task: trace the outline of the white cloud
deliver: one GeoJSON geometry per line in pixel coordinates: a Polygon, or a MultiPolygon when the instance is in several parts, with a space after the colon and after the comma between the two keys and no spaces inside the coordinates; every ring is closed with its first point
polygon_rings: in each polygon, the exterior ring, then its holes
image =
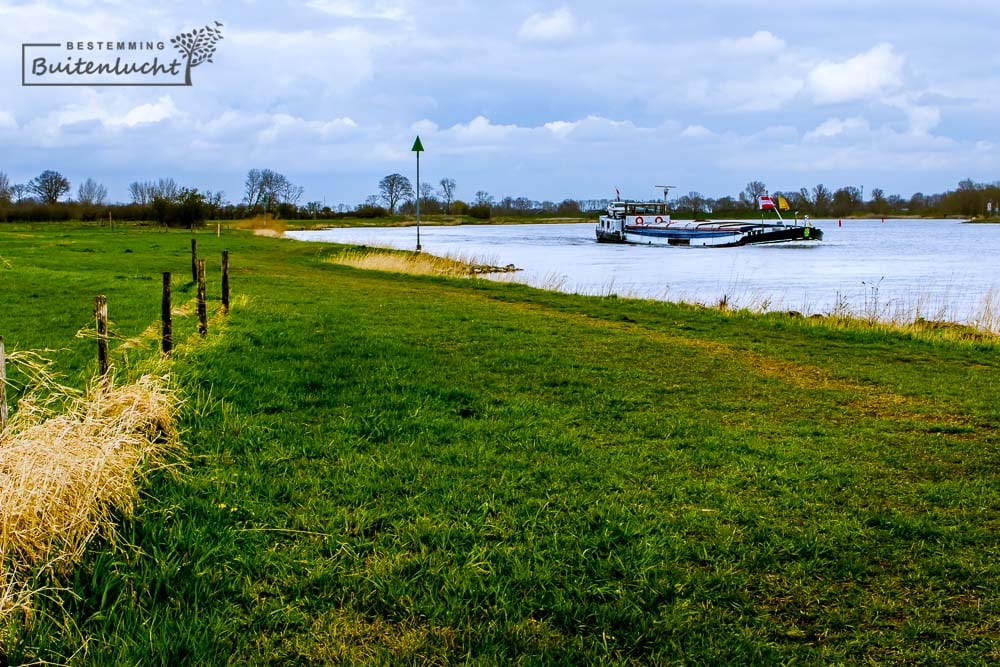
{"type": "Polygon", "coordinates": [[[113,135],[120,131],[146,125],[154,125],[183,115],[169,95],[162,96],[154,103],[139,104],[120,112],[115,110],[125,106],[117,95],[105,95],[92,91],[87,91],[80,102],[67,104],[28,122],[24,133],[33,142],[47,146],[56,146],[63,141],[79,143],[113,135]]]}
{"type": "Polygon", "coordinates": [[[557,137],[562,138],[566,137],[577,127],[577,123],[565,121],[552,121],[544,124],[544,127],[557,137]]]}
{"type": "Polygon", "coordinates": [[[523,40],[541,42],[553,42],[567,40],[578,34],[581,30],[580,26],[568,8],[564,6],[550,13],[537,13],[530,16],[523,22],[518,32],[518,37],[523,40]]]}
{"type": "Polygon", "coordinates": [[[120,116],[109,115],[105,120],[106,125],[117,126],[134,127],[139,125],[159,122],[178,115],[178,110],[170,96],[161,96],[156,103],[139,105],[120,116]]]}
{"type": "Polygon", "coordinates": [[[721,52],[730,55],[742,56],[764,54],[771,54],[781,50],[785,47],[785,41],[768,31],[758,31],[749,37],[721,40],[719,47],[721,52]]]}
{"type": "Polygon", "coordinates": [[[462,143],[494,143],[502,140],[520,128],[515,125],[494,125],[486,116],[479,115],[466,125],[458,124],[445,131],[462,143]]]}
{"type": "Polygon", "coordinates": [[[810,132],[804,135],[805,141],[812,141],[835,137],[846,134],[852,134],[860,132],[866,132],[870,130],[870,125],[865,119],[858,117],[845,119],[833,118],[827,120],[810,132]]]}
{"type": "Polygon", "coordinates": [[[941,115],[941,111],[933,107],[922,105],[916,105],[905,102],[899,105],[903,112],[907,115],[909,122],[909,128],[910,132],[916,135],[926,135],[935,127],[940,123],[941,115]]]}
{"type": "Polygon", "coordinates": [[[700,139],[714,136],[713,132],[707,128],[701,125],[688,125],[680,134],[680,136],[686,138],[691,138],[700,139]]]}
{"type": "Polygon", "coordinates": [[[880,44],[867,51],[842,62],[825,61],[815,66],[808,74],[806,84],[815,101],[820,104],[833,104],[854,101],[892,92],[899,89],[903,83],[903,58],[895,54],[893,46],[889,44],[880,44]]]}
{"type": "Polygon", "coordinates": [[[330,140],[345,136],[358,128],[358,124],[350,117],[335,118],[329,121],[317,121],[305,119],[285,113],[280,113],[270,116],[268,125],[257,134],[258,139],[263,142],[287,141],[293,139],[301,141],[330,140]]]}
{"type": "Polygon", "coordinates": [[[713,97],[724,102],[730,111],[745,112],[772,111],[786,106],[802,89],[804,85],[801,79],[787,76],[771,76],[766,74],[752,79],[736,79],[719,83],[713,97]]]}
{"type": "Polygon", "coordinates": [[[0,111],[0,128],[5,129],[17,129],[17,124],[15,116],[11,113],[6,111],[0,111]]]}
{"type": "Polygon", "coordinates": [[[409,129],[418,134],[431,134],[437,132],[439,129],[439,125],[428,119],[422,119],[412,124],[409,129]]]}

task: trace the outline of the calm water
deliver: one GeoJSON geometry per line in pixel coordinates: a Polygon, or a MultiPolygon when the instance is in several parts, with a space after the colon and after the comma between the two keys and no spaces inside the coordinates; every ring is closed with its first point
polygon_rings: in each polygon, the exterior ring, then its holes
{"type": "MultiPolygon", "coordinates": [[[[498,277],[542,287],[586,294],[608,294],[715,304],[725,297],[731,305],[776,310],[795,310],[808,314],[841,310],[888,319],[911,319],[915,316],[994,325],[990,312],[994,303],[1000,312],[1000,225],[965,224],[949,220],[850,221],[820,220],[813,222],[825,232],[824,242],[730,248],[646,247],[595,243],[593,224],[483,225],[420,228],[423,252],[469,258],[495,265],[514,264],[524,271],[498,277]]],[[[415,248],[416,228],[361,228],[290,232],[288,236],[302,240],[374,245],[404,249],[415,248]]]]}

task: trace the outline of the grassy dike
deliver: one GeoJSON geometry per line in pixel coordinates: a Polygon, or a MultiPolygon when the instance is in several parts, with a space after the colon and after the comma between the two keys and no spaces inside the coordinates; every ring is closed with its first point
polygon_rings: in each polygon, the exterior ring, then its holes
{"type": "Polygon", "coordinates": [[[162,270],[174,273],[175,380],[185,399],[180,422],[187,466],[181,477],[157,474],[122,537],[135,548],[120,551],[95,542],[65,590],[41,596],[35,613],[4,637],[10,663],[37,659],[78,664],[785,664],[873,663],[988,664],[1000,660],[1000,359],[995,341],[960,341],[789,318],[611,298],[586,298],[476,280],[421,277],[353,269],[329,261],[344,249],[234,233],[196,233],[200,254],[208,260],[210,298],[218,299],[219,253],[230,249],[234,306],[228,318],[215,317],[204,341],[195,334],[188,232],[36,226],[0,228],[0,329],[9,349],[52,348],[57,368],[78,385],[95,366],[92,340],[74,334],[91,323],[94,294],[106,293],[117,342],[111,357],[124,377],[155,351],[162,270]]]}

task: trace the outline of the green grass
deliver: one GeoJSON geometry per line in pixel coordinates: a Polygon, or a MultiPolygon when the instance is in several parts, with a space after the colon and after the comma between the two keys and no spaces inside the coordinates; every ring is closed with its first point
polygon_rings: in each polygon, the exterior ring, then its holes
{"type": "MultiPolygon", "coordinates": [[[[186,398],[182,419],[189,466],[181,480],[158,476],[124,535],[136,548],[119,553],[96,543],[64,593],[51,596],[5,649],[12,663],[36,659],[83,664],[786,664],[874,663],[987,664],[1000,660],[1000,355],[991,339],[962,342],[916,333],[623,299],[578,297],[483,281],[397,275],[352,269],[324,261],[342,248],[203,231],[197,235],[200,254],[209,259],[210,295],[217,299],[218,253],[230,249],[235,308],[200,341],[191,316],[174,318],[180,344],[172,371],[186,398]]],[[[0,228],[0,333],[12,349],[48,347],[70,381],[80,385],[94,368],[92,340],[73,336],[90,323],[94,293],[107,293],[114,330],[127,339],[158,320],[160,271],[173,271],[176,303],[192,298],[188,233],[36,226],[0,228]]],[[[113,354],[123,374],[155,349],[149,344],[113,354]]]]}

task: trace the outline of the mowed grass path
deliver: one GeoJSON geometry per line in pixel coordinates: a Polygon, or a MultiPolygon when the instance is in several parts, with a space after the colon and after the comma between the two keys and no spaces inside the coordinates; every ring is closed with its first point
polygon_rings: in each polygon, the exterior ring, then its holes
{"type": "MultiPolygon", "coordinates": [[[[182,417],[189,457],[182,479],[159,476],[125,535],[138,549],[119,553],[97,543],[61,600],[75,625],[64,624],[52,601],[8,652],[11,659],[70,659],[81,664],[761,664],[896,663],[989,664],[1000,660],[1000,357],[995,343],[961,344],[856,328],[831,328],[776,315],[763,317],[647,302],[575,297],[514,286],[366,272],[328,263],[335,247],[200,233],[199,248],[217,270],[220,249],[231,249],[235,308],[199,341],[191,316],[176,319],[181,345],[173,370],[187,400],[182,417]]],[[[115,328],[125,337],[138,335],[159,316],[159,271],[173,270],[179,302],[191,297],[188,234],[62,229],[57,234],[37,228],[1,237],[0,334],[22,346],[67,348],[54,356],[72,374],[91,368],[90,341],[63,338],[87,322],[94,293],[108,292],[115,328]]],[[[154,337],[115,357],[122,367],[155,348],[154,337]]]]}

